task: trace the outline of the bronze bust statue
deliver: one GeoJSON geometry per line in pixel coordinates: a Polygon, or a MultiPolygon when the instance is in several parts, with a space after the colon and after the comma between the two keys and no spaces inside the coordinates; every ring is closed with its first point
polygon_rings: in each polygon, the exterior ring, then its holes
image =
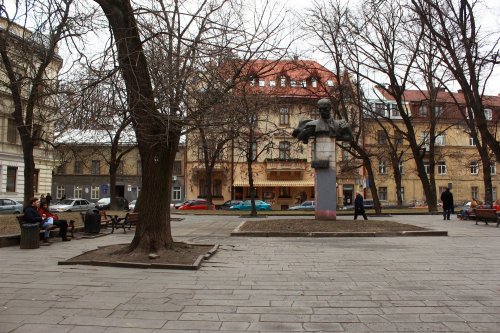
{"type": "Polygon", "coordinates": [[[317,105],[320,113],[321,118],[316,120],[304,120],[300,121],[298,127],[293,131],[292,135],[299,140],[306,144],[307,144],[310,137],[314,137],[324,135],[331,137],[335,137],[338,141],[352,141],[353,137],[350,125],[344,120],[338,120],[332,119],[330,115],[331,105],[330,100],[325,98],[318,101],[317,105]]]}

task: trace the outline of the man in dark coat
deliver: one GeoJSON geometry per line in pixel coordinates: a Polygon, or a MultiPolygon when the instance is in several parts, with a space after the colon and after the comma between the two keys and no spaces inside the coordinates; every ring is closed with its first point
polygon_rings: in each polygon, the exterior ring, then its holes
{"type": "Polygon", "coordinates": [[[363,216],[364,220],[367,220],[367,218],[364,207],[364,202],[363,197],[360,192],[357,192],[354,203],[354,220],[358,220],[357,219],[358,214],[363,216]]]}
{"type": "Polygon", "coordinates": [[[450,220],[450,216],[454,208],[453,195],[448,187],[441,195],[441,199],[443,206],[443,216],[444,220],[450,220]]]}

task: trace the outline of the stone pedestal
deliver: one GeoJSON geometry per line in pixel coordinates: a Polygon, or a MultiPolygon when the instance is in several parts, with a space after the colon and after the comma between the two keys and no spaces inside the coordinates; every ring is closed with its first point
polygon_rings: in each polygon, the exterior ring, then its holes
{"type": "Polygon", "coordinates": [[[315,198],[316,202],[315,213],[315,218],[323,220],[336,220],[337,195],[336,182],[336,142],[335,137],[323,136],[318,136],[316,139],[316,150],[315,159],[313,162],[313,167],[315,167],[315,198]]]}

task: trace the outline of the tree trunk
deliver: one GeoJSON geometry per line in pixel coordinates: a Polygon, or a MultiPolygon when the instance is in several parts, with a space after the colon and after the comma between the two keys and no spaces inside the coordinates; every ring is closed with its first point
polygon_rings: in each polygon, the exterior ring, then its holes
{"type": "Polygon", "coordinates": [[[377,188],[374,179],[375,179],[369,156],[365,154],[364,153],[362,157],[364,162],[364,166],[368,173],[369,185],[370,191],[372,195],[372,198],[374,202],[374,207],[376,214],[381,214],[382,211],[380,201],[378,195],[377,188]]]}
{"type": "Polygon", "coordinates": [[[107,18],[116,42],[118,61],[126,85],[128,106],[134,120],[133,122],[141,158],[143,175],[142,182],[142,190],[137,209],[140,215],[134,238],[129,247],[131,251],[136,250],[155,252],[163,247],[168,248],[173,245],[170,224],[170,192],[172,168],[180,136],[180,128],[174,120],[158,113],[154,100],[154,96],[147,61],[144,54],[135,17],[129,0],[95,0],[102,8],[107,18]]]}
{"type": "Polygon", "coordinates": [[[24,169],[24,182],[25,180],[24,188],[24,204],[27,205],[34,196],[34,183],[35,165],[33,153],[34,148],[32,140],[29,138],[25,138],[21,137],[23,151],[24,169]]]}
{"type": "Polygon", "coordinates": [[[251,159],[247,159],[247,166],[248,172],[249,186],[251,205],[251,211],[250,215],[253,216],[257,216],[257,212],[255,202],[255,189],[253,181],[253,173],[252,166],[253,164],[251,159]]]}
{"type": "Polygon", "coordinates": [[[109,167],[110,179],[110,186],[109,190],[110,200],[110,210],[115,210],[117,209],[116,196],[116,188],[117,170],[117,166],[113,159],[112,159],[109,167]]]}

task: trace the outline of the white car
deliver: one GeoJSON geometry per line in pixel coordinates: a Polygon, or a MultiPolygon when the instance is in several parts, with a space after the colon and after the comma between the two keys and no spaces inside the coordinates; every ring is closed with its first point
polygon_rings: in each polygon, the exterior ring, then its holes
{"type": "Polygon", "coordinates": [[[85,211],[92,208],[95,208],[95,204],[90,202],[85,199],[79,198],[75,198],[71,199],[65,199],[61,201],[56,204],[51,205],[49,208],[50,212],[64,212],[81,211],[85,211]]]}
{"type": "Polygon", "coordinates": [[[135,208],[136,202],[138,200],[132,200],[129,204],[128,206],[130,211],[132,211],[133,212],[135,208]]]}

